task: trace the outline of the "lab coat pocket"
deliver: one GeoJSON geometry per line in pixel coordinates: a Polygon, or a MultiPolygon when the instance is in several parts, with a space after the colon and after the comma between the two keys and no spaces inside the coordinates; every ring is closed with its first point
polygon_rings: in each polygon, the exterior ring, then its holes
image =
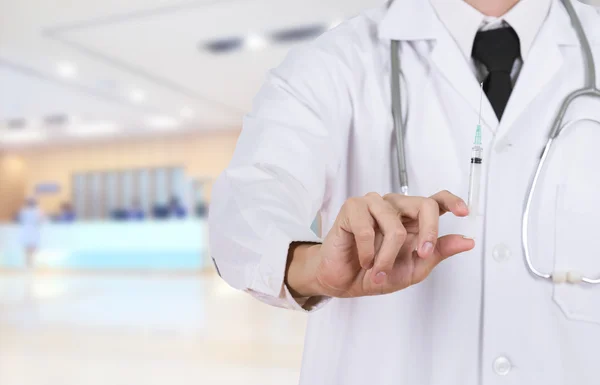
{"type": "MultiPolygon", "coordinates": [[[[563,185],[558,188],[555,229],[555,263],[554,270],[558,272],[567,272],[572,271],[592,279],[600,278],[600,227],[599,223],[600,215],[600,191],[591,186],[563,185]]],[[[600,324],[600,284],[579,283],[575,284],[564,283],[554,285],[554,299],[568,319],[600,324]]]]}

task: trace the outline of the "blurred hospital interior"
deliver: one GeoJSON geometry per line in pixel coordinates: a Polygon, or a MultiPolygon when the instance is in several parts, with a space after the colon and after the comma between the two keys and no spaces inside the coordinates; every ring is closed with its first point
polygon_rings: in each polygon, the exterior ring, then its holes
{"type": "Polygon", "coordinates": [[[103,385],[204,384],[289,385],[298,383],[306,315],[272,308],[228,287],[216,274],[208,249],[206,219],[210,209],[211,186],[230,161],[244,120],[268,70],[278,65],[289,50],[312,39],[363,10],[382,2],[371,0],[0,0],[0,385],[103,385]]]}

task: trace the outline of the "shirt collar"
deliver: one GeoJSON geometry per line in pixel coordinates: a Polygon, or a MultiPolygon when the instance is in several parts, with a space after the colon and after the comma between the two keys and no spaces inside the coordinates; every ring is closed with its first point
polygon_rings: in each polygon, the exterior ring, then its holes
{"type": "Polygon", "coordinates": [[[462,0],[429,0],[437,16],[446,28],[459,47],[465,57],[470,58],[476,34],[486,19],[485,15],[480,12],[462,0]]]}
{"type": "MultiPolygon", "coordinates": [[[[460,37],[455,38],[461,50],[467,58],[471,57],[472,47],[476,33],[481,27],[485,27],[486,17],[476,10],[461,0],[395,0],[389,6],[378,25],[378,34],[381,39],[405,41],[415,40],[436,40],[442,33],[460,37]],[[458,16],[446,16],[443,24],[436,12],[448,6],[449,12],[455,12],[458,16]],[[443,25],[449,20],[448,25],[455,19],[456,26],[447,26],[443,25]],[[460,38],[462,30],[468,38],[460,38]],[[467,14],[472,16],[463,17],[467,14]]],[[[524,7],[546,9],[540,3],[548,4],[549,12],[548,20],[545,22],[559,45],[581,45],[579,41],[564,6],[560,0],[522,0],[514,8],[501,19],[506,18],[516,30],[522,42],[522,57],[526,58],[538,33],[542,29],[539,24],[544,24],[546,13],[542,11],[522,12],[524,7]],[[527,25],[533,14],[534,21],[528,29],[527,25]],[[521,32],[524,28],[534,32],[529,34],[521,32]]],[[[587,6],[576,1],[572,3],[577,9],[591,44],[600,43],[600,14],[587,6]]]]}
{"type": "Polygon", "coordinates": [[[522,57],[525,61],[534,41],[549,13],[551,5],[551,0],[521,0],[503,17],[504,21],[510,25],[516,32],[520,39],[521,53],[522,57]]]}
{"type": "Polygon", "coordinates": [[[479,30],[496,28],[506,23],[514,29],[519,37],[522,58],[526,59],[535,39],[549,12],[552,0],[521,0],[501,18],[487,17],[483,14],[462,0],[429,0],[438,17],[456,42],[467,59],[471,57],[475,36],[479,30]]]}

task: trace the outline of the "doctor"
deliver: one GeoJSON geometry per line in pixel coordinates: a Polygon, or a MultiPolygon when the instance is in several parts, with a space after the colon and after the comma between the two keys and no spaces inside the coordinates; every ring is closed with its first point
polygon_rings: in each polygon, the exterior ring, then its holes
{"type": "MultiPolygon", "coordinates": [[[[271,72],[245,122],[232,163],[216,182],[210,214],[211,252],[221,276],[232,285],[269,304],[309,313],[301,385],[352,385],[599,384],[600,285],[563,285],[535,278],[525,266],[521,244],[521,219],[524,200],[554,117],[566,95],[584,84],[582,48],[562,2],[555,0],[398,0],[348,21],[311,44],[292,51],[280,67],[271,72]],[[484,158],[484,184],[475,240],[462,237],[471,230],[464,201],[468,191],[470,151],[479,111],[480,81],[486,86],[482,115],[484,158]],[[400,194],[390,88],[390,41],[399,40],[403,113],[410,198],[400,194]],[[309,228],[318,212],[322,221],[323,237],[316,236],[309,228]]],[[[600,275],[600,173],[600,101],[582,97],[570,109],[564,121],[578,122],[558,139],[532,208],[532,259],[540,269],[578,268],[592,277],[600,275]]],[[[600,15],[592,8],[573,1],[597,59],[600,63],[600,15]]]]}

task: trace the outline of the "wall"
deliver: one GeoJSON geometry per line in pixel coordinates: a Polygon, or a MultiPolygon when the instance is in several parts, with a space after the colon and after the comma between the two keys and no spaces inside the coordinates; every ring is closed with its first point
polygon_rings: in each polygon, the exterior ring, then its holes
{"type": "Polygon", "coordinates": [[[11,154],[4,154],[0,153],[0,220],[9,220],[16,214],[25,197],[26,187],[26,167],[23,160],[19,157],[11,154]]]}
{"type": "MultiPolygon", "coordinates": [[[[42,208],[47,212],[56,211],[61,201],[70,200],[71,188],[71,175],[76,172],[103,170],[111,170],[170,165],[183,165],[188,176],[193,177],[214,179],[228,164],[231,159],[240,131],[231,132],[162,137],[101,143],[71,145],[59,147],[34,149],[12,153],[0,158],[0,187],[0,211],[0,219],[5,220],[17,210],[26,194],[30,194],[38,183],[47,182],[58,183],[62,190],[57,194],[42,196],[39,201],[42,208]]],[[[206,188],[207,199],[210,199],[211,183],[206,188]]]]}

